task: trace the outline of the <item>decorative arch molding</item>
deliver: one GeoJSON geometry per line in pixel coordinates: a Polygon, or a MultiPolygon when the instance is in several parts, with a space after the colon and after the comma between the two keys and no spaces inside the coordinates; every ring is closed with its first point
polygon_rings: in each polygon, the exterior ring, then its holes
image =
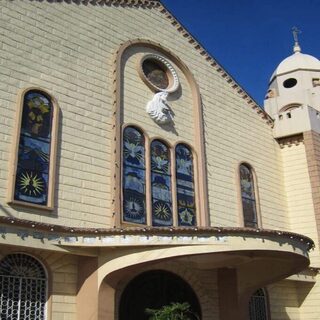
{"type": "Polygon", "coordinates": [[[289,112],[302,106],[302,104],[300,103],[291,103],[283,107],[279,110],[279,113],[288,112],[289,112]]]}
{"type": "Polygon", "coordinates": [[[201,96],[199,90],[196,80],[187,66],[180,58],[171,51],[160,44],[149,40],[141,39],[134,39],[123,43],[115,54],[114,65],[113,94],[114,92],[113,111],[113,143],[112,147],[113,153],[113,157],[111,163],[113,163],[112,174],[114,180],[111,185],[113,220],[114,227],[119,227],[121,223],[121,147],[123,119],[122,112],[123,107],[121,97],[122,90],[121,81],[123,70],[123,57],[127,50],[136,47],[144,47],[152,49],[168,57],[172,62],[178,66],[185,76],[191,90],[193,103],[193,113],[195,121],[195,145],[194,149],[198,161],[197,166],[197,170],[195,170],[195,181],[197,181],[197,193],[206,201],[199,201],[199,195],[196,200],[196,205],[199,211],[199,217],[198,226],[209,226],[209,221],[208,194],[206,176],[206,156],[205,151],[201,96]]]}

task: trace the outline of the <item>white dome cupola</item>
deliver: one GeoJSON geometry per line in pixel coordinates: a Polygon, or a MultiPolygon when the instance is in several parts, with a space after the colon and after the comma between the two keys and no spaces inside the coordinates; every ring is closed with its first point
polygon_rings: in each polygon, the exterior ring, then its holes
{"type": "Polygon", "coordinates": [[[285,111],[293,109],[303,105],[310,106],[317,110],[320,110],[320,61],[316,58],[310,55],[301,52],[301,48],[298,42],[297,33],[297,29],[294,29],[294,36],[295,42],[292,55],[284,59],[276,68],[270,79],[268,90],[265,98],[264,105],[266,111],[274,118],[276,114],[279,114],[285,111]]]}

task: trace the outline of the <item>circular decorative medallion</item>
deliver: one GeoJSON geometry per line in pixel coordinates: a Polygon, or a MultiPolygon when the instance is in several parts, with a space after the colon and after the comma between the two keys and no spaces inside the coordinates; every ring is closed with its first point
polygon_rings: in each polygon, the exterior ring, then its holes
{"type": "Polygon", "coordinates": [[[141,76],[143,80],[153,91],[157,92],[161,91],[170,93],[176,91],[179,86],[179,81],[177,73],[173,67],[166,59],[159,55],[153,54],[147,54],[141,59],[139,71],[141,76]]]}

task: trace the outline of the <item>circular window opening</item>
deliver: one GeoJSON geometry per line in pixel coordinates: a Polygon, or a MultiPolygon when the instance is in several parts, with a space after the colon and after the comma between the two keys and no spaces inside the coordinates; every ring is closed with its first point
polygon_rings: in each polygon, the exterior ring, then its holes
{"type": "Polygon", "coordinates": [[[144,74],[149,81],[155,86],[159,88],[164,90],[168,88],[169,84],[169,78],[167,74],[165,66],[158,61],[156,61],[151,59],[147,59],[143,61],[142,67],[144,74]]]}
{"type": "Polygon", "coordinates": [[[297,80],[294,78],[290,78],[288,79],[283,82],[283,86],[286,88],[290,88],[294,87],[297,83],[297,80]]]}
{"type": "Polygon", "coordinates": [[[143,80],[153,91],[158,92],[160,91],[173,92],[178,89],[179,83],[177,73],[173,67],[166,59],[159,55],[154,54],[150,54],[143,57],[140,63],[140,74],[143,80]]]}

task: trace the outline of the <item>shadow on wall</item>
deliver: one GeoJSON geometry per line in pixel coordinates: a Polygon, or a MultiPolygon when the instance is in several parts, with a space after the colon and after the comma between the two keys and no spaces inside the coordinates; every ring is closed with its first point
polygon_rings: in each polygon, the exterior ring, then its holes
{"type": "Polygon", "coordinates": [[[270,304],[270,319],[275,320],[289,320],[300,317],[300,309],[304,302],[306,298],[314,286],[314,282],[305,282],[284,280],[278,283],[268,287],[269,298],[270,304]]]}

